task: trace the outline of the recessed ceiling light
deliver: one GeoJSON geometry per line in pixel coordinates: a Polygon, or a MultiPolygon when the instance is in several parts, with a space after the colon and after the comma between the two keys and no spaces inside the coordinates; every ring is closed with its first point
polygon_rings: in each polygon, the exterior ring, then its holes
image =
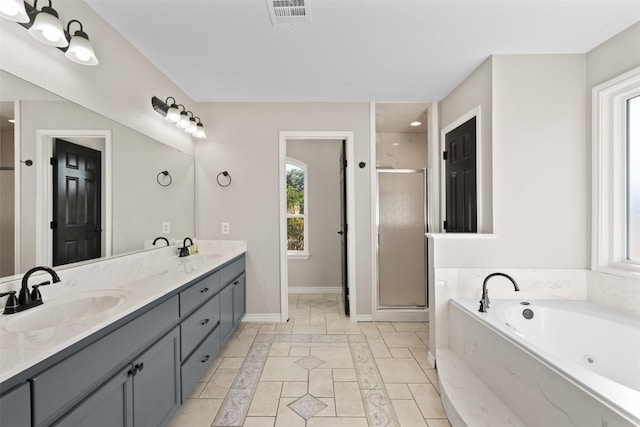
{"type": "Polygon", "coordinates": [[[415,127],[420,126],[422,123],[419,121],[415,121],[410,123],[410,126],[415,127]]]}
{"type": "Polygon", "coordinates": [[[391,144],[394,146],[398,146],[401,144],[397,142],[396,142],[391,144]]]}
{"type": "Polygon", "coordinates": [[[15,120],[13,119],[8,119],[8,122],[13,123],[15,123],[15,120]]]}

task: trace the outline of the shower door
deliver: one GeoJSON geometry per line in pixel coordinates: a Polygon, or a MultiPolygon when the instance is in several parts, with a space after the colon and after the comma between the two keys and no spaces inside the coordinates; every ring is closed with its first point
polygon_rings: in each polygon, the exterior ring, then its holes
{"type": "Polygon", "coordinates": [[[426,230],[426,169],[380,169],[377,174],[378,180],[378,302],[379,308],[425,308],[427,303],[425,236],[426,230]]]}

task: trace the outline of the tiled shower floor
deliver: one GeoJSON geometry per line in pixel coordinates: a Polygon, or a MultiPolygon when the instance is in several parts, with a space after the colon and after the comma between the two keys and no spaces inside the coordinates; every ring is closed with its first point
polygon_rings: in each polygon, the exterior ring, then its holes
{"type": "Polygon", "coordinates": [[[290,294],[289,299],[290,322],[284,323],[242,323],[171,423],[170,427],[231,426],[260,427],[356,427],[375,426],[428,427],[450,427],[441,403],[437,387],[436,373],[427,362],[428,340],[428,326],[424,323],[369,322],[353,323],[345,317],[340,294],[290,294]]]}

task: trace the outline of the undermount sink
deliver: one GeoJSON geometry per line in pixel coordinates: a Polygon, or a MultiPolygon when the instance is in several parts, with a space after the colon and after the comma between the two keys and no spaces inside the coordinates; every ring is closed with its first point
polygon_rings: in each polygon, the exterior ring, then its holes
{"type": "Polygon", "coordinates": [[[43,304],[24,312],[12,315],[2,323],[2,329],[8,332],[30,332],[65,325],[71,325],[81,323],[89,319],[96,317],[120,304],[130,293],[119,290],[104,290],[106,291],[86,292],[80,293],[68,298],[60,298],[49,302],[45,300],[43,304]]]}

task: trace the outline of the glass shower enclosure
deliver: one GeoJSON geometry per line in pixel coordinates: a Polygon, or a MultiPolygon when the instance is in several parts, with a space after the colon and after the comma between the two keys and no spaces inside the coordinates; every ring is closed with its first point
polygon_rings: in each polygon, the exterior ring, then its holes
{"type": "Polygon", "coordinates": [[[425,234],[427,230],[427,194],[426,169],[378,169],[378,207],[377,211],[378,245],[378,308],[424,308],[428,305],[426,270],[426,243],[425,234]]]}

